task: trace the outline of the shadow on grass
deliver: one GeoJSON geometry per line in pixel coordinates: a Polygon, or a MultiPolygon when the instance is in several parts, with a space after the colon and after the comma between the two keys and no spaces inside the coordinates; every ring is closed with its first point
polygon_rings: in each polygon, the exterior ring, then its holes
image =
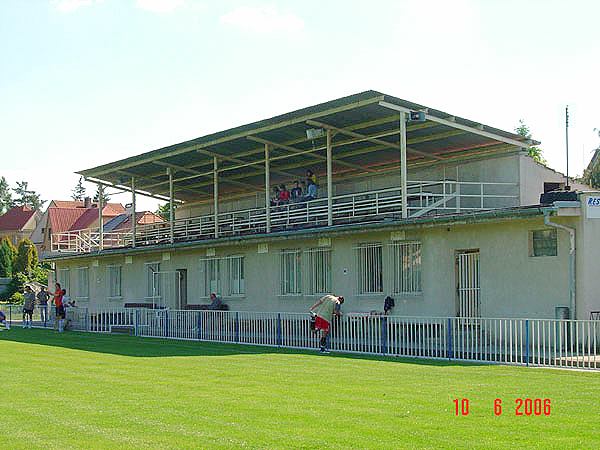
{"type": "Polygon", "coordinates": [[[422,359],[349,353],[333,352],[325,356],[318,354],[316,350],[282,348],[242,344],[220,343],[201,341],[189,341],[155,338],[145,338],[123,335],[75,332],[58,333],[52,330],[44,329],[24,329],[13,327],[12,330],[0,332],[0,342],[7,341],[30,344],[65,348],[84,351],[134,357],[208,356],[223,356],[243,354],[287,354],[308,355],[320,358],[327,357],[372,360],[399,363],[407,363],[432,366],[480,366],[485,364],[437,359],[422,359]]]}

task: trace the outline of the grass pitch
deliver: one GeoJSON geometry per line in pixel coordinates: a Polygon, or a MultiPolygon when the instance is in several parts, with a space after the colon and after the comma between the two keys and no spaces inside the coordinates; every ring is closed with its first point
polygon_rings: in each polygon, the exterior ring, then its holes
{"type": "Polygon", "coordinates": [[[390,448],[507,448],[512,447],[597,448],[600,444],[600,373],[408,360],[319,354],[259,347],[175,341],[69,332],[61,335],[51,331],[14,329],[0,333],[0,381],[1,397],[0,422],[5,448],[86,448],[390,448]],[[515,416],[516,398],[550,398],[551,415],[515,416]],[[469,398],[470,407],[468,416],[455,416],[454,398],[469,398]],[[495,398],[503,399],[503,413],[495,417],[493,405],[495,398]]]}

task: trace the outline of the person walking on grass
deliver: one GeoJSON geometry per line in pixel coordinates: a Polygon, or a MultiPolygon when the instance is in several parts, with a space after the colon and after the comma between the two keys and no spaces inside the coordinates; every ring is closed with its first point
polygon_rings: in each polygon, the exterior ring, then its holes
{"type": "Polygon", "coordinates": [[[23,317],[23,328],[32,328],[32,320],[33,312],[35,305],[35,294],[30,286],[26,286],[24,294],[23,317]]]}
{"type": "Polygon", "coordinates": [[[58,331],[63,333],[64,329],[64,320],[66,315],[64,306],[63,301],[64,291],[61,287],[60,282],[55,284],[56,289],[54,294],[55,316],[55,329],[58,325],[58,331]]]}
{"type": "Polygon", "coordinates": [[[10,330],[10,325],[7,320],[6,316],[4,312],[0,310],[0,324],[4,326],[6,330],[10,330]]]}
{"type": "Polygon", "coordinates": [[[327,344],[327,337],[330,331],[330,323],[334,315],[337,316],[341,316],[340,306],[344,303],[344,296],[325,295],[318,300],[310,309],[310,313],[315,316],[315,332],[320,332],[321,337],[319,343],[321,353],[328,353],[326,348],[327,344]]]}
{"type": "Polygon", "coordinates": [[[39,305],[40,305],[40,317],[43,324],[47,323],[48,319],[48,302],[50,295],[47,290],[45,286],[42,286],[36,297],[39,305]]]}

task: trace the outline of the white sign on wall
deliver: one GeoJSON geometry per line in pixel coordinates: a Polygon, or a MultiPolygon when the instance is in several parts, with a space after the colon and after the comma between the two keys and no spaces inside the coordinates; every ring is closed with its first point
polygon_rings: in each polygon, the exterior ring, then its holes
{"type": "Polygon", "coordinates": [[[589,196],[586,200],[586,216],[588,219],[593,218],[600,218],[600,196],[589,196]]]}

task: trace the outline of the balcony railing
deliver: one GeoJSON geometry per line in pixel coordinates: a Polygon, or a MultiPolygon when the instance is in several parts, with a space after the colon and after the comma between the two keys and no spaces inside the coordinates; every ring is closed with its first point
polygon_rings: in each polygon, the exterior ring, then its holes
{"type": "MultiPolygon", "coordinates": [[[[505,183],[459,182],[446,180],[442,181],[418,181],[408,182],[407,197],[407,210],[410,218],[448,213],[513,207],[518,205],[517,183],[505,183]]],[[[332,201],[332,216],[334,224],[366,223],[401,218],[402,208],[402,193],[399,187],[333,196],[332,201]]],[[[327,198],[319,198],[311,201],[269,207],[271,231],[279,231],[328,225],[328,211],[327,198]]],[[[132,246],[132,232],[105,232],[100,243],[100,233],[98,228],[52,234],[52,251],[82,253],[117,247],[132,246]]],[[[218,234],[221,237],[261,233],[267,232],[267,216],[265,206],[237,211],[218,213],[218,234]]],[[[173,242],[179,242],[215,238],[215,217],[213,213],[201,216],[174,220],[173,242]]],[[[137,226],[136,245],[153,245],[171,242],[170,222],[163,222],[137,226]]]]}

